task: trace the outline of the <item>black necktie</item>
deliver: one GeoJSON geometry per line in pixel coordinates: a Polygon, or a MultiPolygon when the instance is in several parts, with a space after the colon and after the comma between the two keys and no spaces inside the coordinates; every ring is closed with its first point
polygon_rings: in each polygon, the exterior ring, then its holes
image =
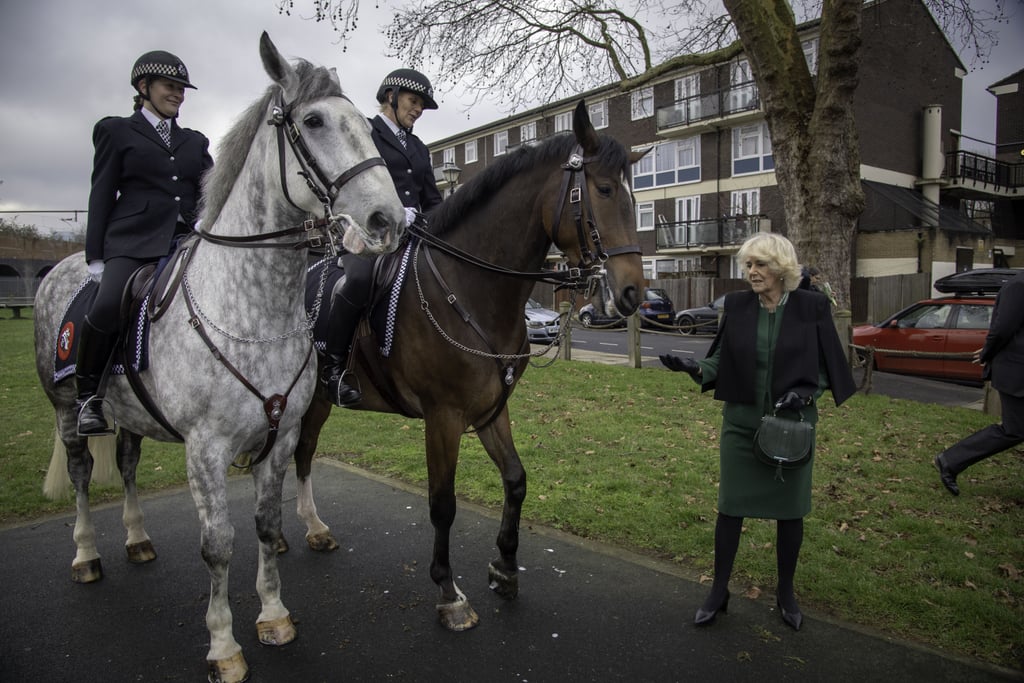
{"type": "Polygon", "coordinates": [[[407,147],[407,134],[404,128],[399,128],[397,131],[396,136],[401,143],[403,147],[407,147]]]}
{"type": "Polygon", "coordinates": [[[168,124],[166,120],[162,120],[157,124],[156,129],[165,144],[169,147],[171,146],[171,140],[169,128],[168,124]]]}

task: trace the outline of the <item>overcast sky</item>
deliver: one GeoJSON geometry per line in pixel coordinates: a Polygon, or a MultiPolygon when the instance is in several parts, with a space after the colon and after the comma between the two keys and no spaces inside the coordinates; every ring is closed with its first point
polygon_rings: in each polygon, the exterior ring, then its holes
{"type": "MultiPolygon", "coordinates": [[[[87,206],[92,159],[91,131],[96,121],[106,115],[130,115],[133,92],[128,80],[132,64],[140,54],[160,48],[176,54],[187,66],[198,91],[189,90],[179,118],[180,124],[200,130],[210,138],[214,148],[234,120],[270,84],[257,55],[260,32],[266,29],[282,54],[337,68],[343,89],[368,116],[376,111],[375,92],[386,73],[404,65],[384,57],[382,26],[388,19],[385,0],[363,0],[360,28],[343,53],[329,24],[278,15],[275,0],[177,0],[161,3],[139,0],[0,0],[0,210],[20,210],[20,214],[0,216],[42,228],[61,229],[71,214],[49,215],[31,211],[46,209],[83,209],[87,206]]],[[[1017,0],[1009,0],[1018,6],[1010,27],[1004,28],[991,62],[965,79],[965,134],[988,142],[994,138],[994,98],[984,88],[1024,67],[1024,16],[1017,0]]],[[[467,111],[457,92],[437,95],[441,110],[425,113],[415,131],[427,143],[503,118],[506,114],[487,102],[467,111]]],[[[312,0],[296,0],[297,14],[312,5],[312,0]]],[[[972,148],[985,152],[985,147],[972,142],[972,148]]]]}

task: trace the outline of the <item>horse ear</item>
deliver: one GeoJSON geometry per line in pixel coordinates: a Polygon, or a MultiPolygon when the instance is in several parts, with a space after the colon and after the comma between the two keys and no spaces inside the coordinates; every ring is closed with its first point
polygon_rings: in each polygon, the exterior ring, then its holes
{"type": "Polygon", "coordinates": [[[339,90],[342,90],[341,84],[335,67],[331,67],[328,69],[332,82],[338,86],[339,90]]]}
{"type": "Polygon", "coordinates": [[[294,99],[298,83],[298,78],[293,67],[283,58],[265,30],[260,37],[260,55],[265,69],[270,78],[283,89],[286,102],[294,99]]]}
{"type": "Polygon", "coordinates": [[[599,144],[599,139],[590,119],[588,110],[584,100],[580,100],[574,112],[573,123],[573,128],[577,142],[580,144],[586,154],[593,154],[598,150],[599,144]]]}
{"type": "Polygon", "coordinates": [[[631,164],[639,161],[653,150],[653,146],[641,150],[631,151],[629,155],[629,161],[631,164]]]}

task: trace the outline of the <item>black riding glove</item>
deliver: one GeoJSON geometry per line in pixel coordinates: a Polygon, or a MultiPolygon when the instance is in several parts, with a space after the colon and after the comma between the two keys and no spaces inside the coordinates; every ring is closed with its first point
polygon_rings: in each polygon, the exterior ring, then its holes
{"type": "Polygon", "coordinates": [[[658,356],[663,365],[673,371],[678,372],[682,371],[687,373],[696,381],[700,382],[701,373],[701,369],[698,363],[690,358],[682,358],[672,355],[667,354],[658,356]]]}
{"type": "Polygon", "coordinates": [[[781,410],[798,411],[810,404],[810,399],[802,397],[794,391],[788,391],[775,403],[775,410],[781,410]]]}

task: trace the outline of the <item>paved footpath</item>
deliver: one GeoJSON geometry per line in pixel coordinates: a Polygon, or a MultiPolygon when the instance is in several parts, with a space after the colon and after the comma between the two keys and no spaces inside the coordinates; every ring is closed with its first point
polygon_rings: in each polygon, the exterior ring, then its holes
{"type": "MultiPolygon", "coordinates": [[[[710,628],[696,629],[690,621],[706,590],[675,567],[546,529],[522,527],[520,597],[508,603],[487,590],[486,566],[494,551],[497,522],[492,513],[461,502],[453,536],[453,559],[461,584],[482,620],[475,630],[453,634],[439,627],[433,606],[437,594],[428,572],[432,535],[424,493],[326,460],[316,460],[314,474],[320,511],[343,547],[332,554],[315,554],[306,548],[294,510],[293,478],[286,482],[285,532],[293,547],[281,560],[284,600],[297,622],[299,638],[281,649],[259,646],[253,625],[260,607],[254,590],[256,543],[252,527],[252,487],[249,477],[233,476],[230,486],[231,515],[237,532],[230,580],[235,629],[256,682],[383,681],[521,682],[632,681],[857,681],[1023,681],[1020,672],[998,670],[867,632],[809,612],[799,633],[784,626],[768,597],[755,601],[733,596],[729,612],[710,628]]],[[[106,578],[91,586],[70,582],[73,516],[60,516],[0,530],[0,614],[0,682],[101,681],[205,681],[207,574],[198,552],[198,522],[190,494],[185,488],[144,499],[147,527],[160,557],[149,565],[131,566],[124,558],[120,506],[107,506],[94,512],[106,578]]]]}

